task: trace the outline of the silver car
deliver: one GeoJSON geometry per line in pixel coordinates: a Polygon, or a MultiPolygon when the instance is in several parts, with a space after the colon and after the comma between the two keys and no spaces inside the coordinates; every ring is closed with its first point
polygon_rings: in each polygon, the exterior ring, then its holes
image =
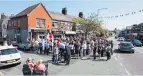
{"type": "Polygon", "coordinates": [[[30,50],[31,46],[30,42],[23,42],[18,44],[18,49],[24,50],[25,51],[30,50]]]}

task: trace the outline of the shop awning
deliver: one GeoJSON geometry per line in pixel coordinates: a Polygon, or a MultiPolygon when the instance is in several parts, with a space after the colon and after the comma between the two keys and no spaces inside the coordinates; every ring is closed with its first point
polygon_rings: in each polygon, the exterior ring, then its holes
{"type": "Polygon", "coordinates": [[[74,31],[65,31],[65,34],[76,34],[76,32],[74,31]]]}

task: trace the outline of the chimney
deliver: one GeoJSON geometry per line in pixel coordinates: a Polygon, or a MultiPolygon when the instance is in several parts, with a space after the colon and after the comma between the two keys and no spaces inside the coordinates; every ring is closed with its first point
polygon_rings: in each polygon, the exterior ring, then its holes
{"type": "Polygon", "coordinates": [[[79,17],[82,18],[83,18],[83,12],[79,12],[79,17]]]}
{"type": "Polygon", "coordinates": [[[7,18],[6,17],[4,13],[1,13],[1,19],[7,18]]]}
{"type": "Polygon", "coordinates": [[[62,8],[62,14],[67,15],[67,8],[65,7],[66,8],[62,8]]]}

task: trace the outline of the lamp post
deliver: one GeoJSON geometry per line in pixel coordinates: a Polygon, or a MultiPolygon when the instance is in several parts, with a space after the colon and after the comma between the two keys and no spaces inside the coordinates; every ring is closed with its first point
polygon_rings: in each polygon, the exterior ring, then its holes
{"type": "Polygon", "coordinates": [[[101,10],[104,10],[109,8],[101,8],[97,10],[97,17],[98,17],[101,10]]]}

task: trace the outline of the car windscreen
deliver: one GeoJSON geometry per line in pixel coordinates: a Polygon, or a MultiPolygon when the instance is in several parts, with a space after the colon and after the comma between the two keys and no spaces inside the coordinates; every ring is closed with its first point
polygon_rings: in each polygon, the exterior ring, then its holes
{"type": "Polygon", "coordinates": [[[132,47],[134,46],[130,43],[121,43],[121,46],[125,46],[132,47]]]}
{"type": "Polygon", "coordinates": [[[19,52],[15,49],[3,49],[5,50],[0,50],[0,54],[3,55],[7,55],[17,53],[19,52]]]}
{"type": "Polygon", "coordinates": [[[142,43],[138,40],[134,40],[135,43],[142,43]]]}
{"type": "Polygon", "coordinates": [[[22,44],[30,44],[30,42],[22,42],[22,44]]]}

